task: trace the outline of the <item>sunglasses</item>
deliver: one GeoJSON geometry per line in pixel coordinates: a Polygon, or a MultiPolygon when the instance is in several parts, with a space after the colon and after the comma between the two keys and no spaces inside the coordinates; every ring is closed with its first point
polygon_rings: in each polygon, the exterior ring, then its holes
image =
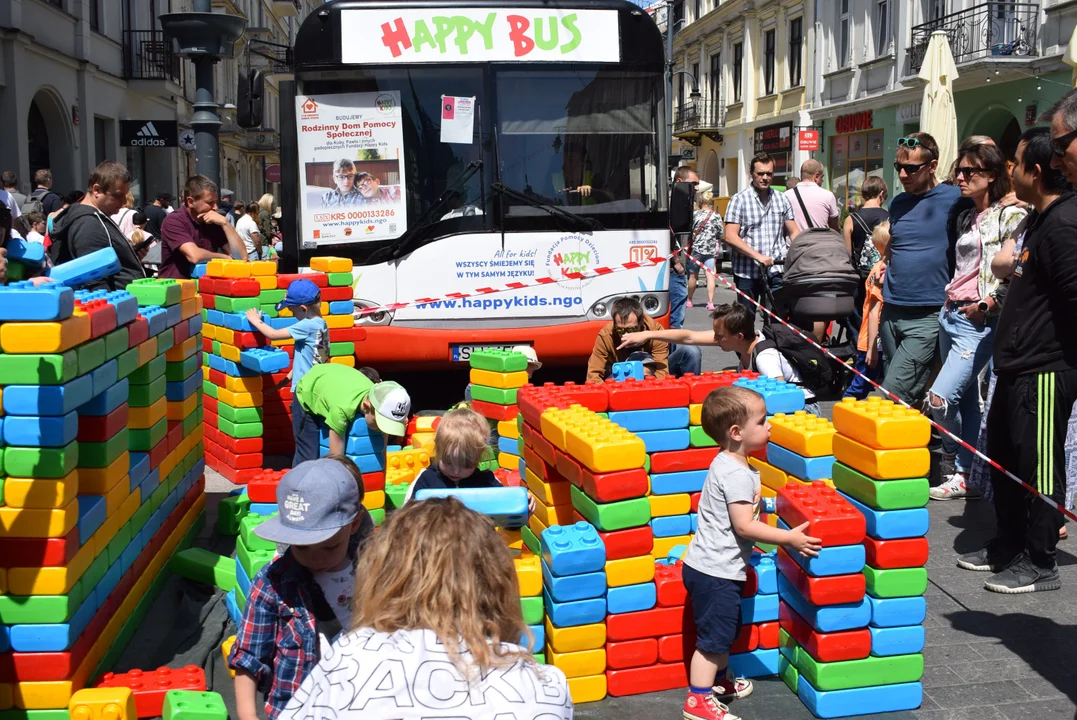
{"type": "Polygon", "coordinates": [[[921,140],[917,138],[909,137],[902,137],[897,140],[898,146],[913,149],[922,145],[921,140]]]}
{"type": "Polygon", "coordinates": [[[1073,140],[1077,138],[1077,130],[1075,130],[1059,137],[1051,139],[1051,147],[1054,153],[1058,157],[1063,157],[1066,153],[1073,140]]]}
{"type": "Polygon", "coordinates": [[[985,172],[985,168],[969,166],[960,166],[955,169],[955,178],[963,175],[965,178],[971,178],[977,174],[981,174],[985,172]]]}
{"type": "Polygon", "coordinates": [[[642,323],[634,326],[628,327],[614,327],[614,334],[619,336],[630,333],[640,332],[645,329],[642,323]]]}
{"type": "Polygon", "coordinates": [[[930,164],[930,162],[914,163],[905,163],[895,162],[894,165],[895,170],[900,173],[903,169],[907,175],[912,175],[918,172],[926,165],[930,164]]]}

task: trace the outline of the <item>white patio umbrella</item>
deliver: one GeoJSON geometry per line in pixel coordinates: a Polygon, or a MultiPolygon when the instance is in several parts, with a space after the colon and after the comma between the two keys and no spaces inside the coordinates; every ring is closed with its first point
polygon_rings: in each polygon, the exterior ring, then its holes
{"type": "Polygon", "coordinates": [[[953,82],[959,76],[948,41],[947,35],[941,31],[936,31],[931,36],[919,74],[919,78],[926,81],[922,102],[920,130],[934,136],[939,148],[939,158],[936,176],[940,181],[946,178],[956,157],[959,142],[953,94],[953,82]]]}
{"type": "Polygon", "coordinates": [[[1072,70],[1071,80],[1071,84],[1077,86],[1077,29],[1076,27],[1069,41],[1067,49],[1062,59],[1064,63],[1071,66],[1072,70]]]}

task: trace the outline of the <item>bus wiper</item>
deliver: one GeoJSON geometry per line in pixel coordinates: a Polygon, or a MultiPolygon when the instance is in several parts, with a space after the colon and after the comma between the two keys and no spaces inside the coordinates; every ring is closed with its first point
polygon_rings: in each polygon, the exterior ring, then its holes
{"type": "Polygon", "coordinates": [[[568,212],[554,205],[542,202],[534,197],[509,187],[497,181],[492,186],[493,191],[526,204],[534,208],[542,210],[553,216],[567,219],[583,227],[587,230],[599,230],[604,229],[598,221],[592,218],[588,218],[568,212]]]}

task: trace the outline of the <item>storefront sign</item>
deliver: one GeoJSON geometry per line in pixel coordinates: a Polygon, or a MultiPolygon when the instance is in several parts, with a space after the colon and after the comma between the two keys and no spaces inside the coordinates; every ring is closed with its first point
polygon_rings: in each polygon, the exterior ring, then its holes
{"type": "Polygon", "coordinates": [[[696,152],[694,147],[690,146],[686,146],[681,148],[681,159],[685,161],[694,161],[696,158],[696,152]]]}
{"type": "Polygon", "coordinates": [[[818,151],[820,138],[818,130],[812,129],[803,129],[799,131],[799,151],[818,151]]]}
{"type": "Polygon", "coordinates": [[[344,63],[373,63],[516,62],[620,62],[620,41],[617,11],[520,8],[461,8],[447,12],[435,9],[409,8],[405,9],[341,10],[341,56],[344,63]]]}
{"type": "Polygon", "coordinates": [[[783,153],[792,151],[792,141],[793,127],[792,122],[784,123],[756,128],[754,134],[754,152],[783,153]]]}
{"type": "Polygon", "coordinates": [[[1026,126],[1031,126],[1035,124],[1037,120],[1038,110],[1038,104],[1032,104],[1027,106],[1026,105],[1025,118],[1025,122],[1026,126]]]}
{"type": "Polygon", "coordinates": [[[124,147],[179,147],[179,133],[177,121],[157,120],[120,120],[120,145],[124,147]]]}
{"type": "Polygon", "coordinates": [[[281,180],[281,166],[277,164],[265,166],[264,175],[265,181],[271,183],[279,183],[281,180]]]}
{"type": "Polygon", "coordinates": [[[918,122],[921,115],[922,100],[917,100],[904,103],[898,106],[897,114],[899,122],[904,124],[918,122]]]}
{"type": "Polygon", "coordinates": [[[856,132],[872,129],[873,125],[873,111],[869,110],[845,115],[837,117],[835,121],[835,133],[842,134],[856,132]]]}

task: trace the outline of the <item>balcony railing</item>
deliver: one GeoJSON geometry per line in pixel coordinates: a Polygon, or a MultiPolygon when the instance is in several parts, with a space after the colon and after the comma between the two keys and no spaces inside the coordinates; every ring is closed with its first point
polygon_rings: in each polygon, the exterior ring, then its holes
{"type": "Polygon", "coordinates": [[[911,44],[908,50],[910,74],[920,72],[931,36],[936,31],[945,32],[955,61],[958,65],[983,58],[1029,57],[1038,55],[1037,41],[1040,7],[1039,3],[1009,2],[998,1],[981,3],[971,8],[912,27],[911,44]]]}
{"type": "Polygon", "coordinates": [[[675,109],[673,128],[674,134],[706,131],[719,129],[723,126],[725,117],[725,106],[720,101],[701,98],[694,101],[690,99],[683,102],[675,109]]]}
{"type": "Polygon", "coordinates": [[[124,65],[124,78],[131,80],[169,80],[178,84],[182,84],[181,57],[173,52],[172,43],[158,30],[143,31],[137,30],[124,30],[123,35],[124,65]]]}

